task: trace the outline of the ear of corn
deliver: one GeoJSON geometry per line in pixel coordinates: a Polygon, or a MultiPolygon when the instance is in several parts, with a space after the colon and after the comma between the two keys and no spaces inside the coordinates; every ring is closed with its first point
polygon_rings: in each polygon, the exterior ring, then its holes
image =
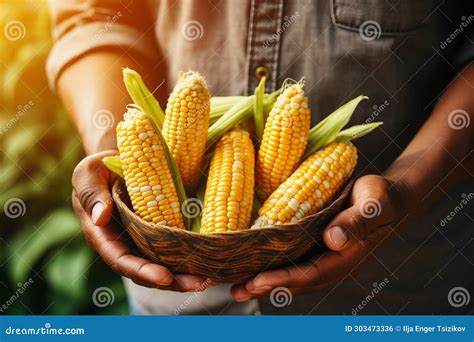
{"type": "Polygon", "coordinates": [[[211,233],[231,231],[240,231],[248,228],[253,206],[254,188],[254,160],[255,156],[253,144],[248,132],[241,129],[236,129],[225,134],[217,143],[213,157],[211,161],[204,201],[204,208],[202,214],[201,233],[211,233]]]}
{"type": "Polygon", "coordinates": [[[117,126],[117,140],[124,177],[126,185],[134,211],[144,220],[156,224],[184,228],[183,218],[180,209],[180,204],[177,192],[173,181],[173,177],[168,164],[163,145],[154,129],[153,125],[146,114],[134,108],[129,108],[122,121],[117,126]]]}
{"type": "Polygon", "coordinates": [[[165,119],[163,127],[163,135],[168,146],[179,168],[184,185],[188,192],[192,191],[195,187],[201,175],[201,166],[205,150],[207,138],[207,133],[209,125],[210,98],[207,86],[202,76],[197,73],[191,72],[186,73],[180,73],[178,82],[175,87],[168,100],[165,119]]]}
{"type": "Polygon", "coordinates": [[[284,182],[279,187],[266,201],[259,211],[260,218],[257,221],[256,226],[272,224],[282,224],[292,222],[296,222],[302,218],[316,213],[330,203],[334,196],[340,191],[342,187],[352,174],[355,168],[357,161],[357,151],[354,145],[349,142],[335,142],[316,152],[303,162],[293,174],[284,182]]]}
{"type": "Polygon", "coordinates": [[[289,177],[296,167],[306,147],[310,124],[310,111],[307,98],[304,93],[302,84],[297,83],[286,88],[278,98],[268,116],[258,154],[256,172],[256,178],[258,187],[257,192],[261,199],[265,199],[284,181],[289,177]]]}

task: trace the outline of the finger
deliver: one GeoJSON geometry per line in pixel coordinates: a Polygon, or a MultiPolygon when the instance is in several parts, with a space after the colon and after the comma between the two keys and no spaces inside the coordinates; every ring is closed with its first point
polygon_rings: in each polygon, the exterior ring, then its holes
{"type": "Polygon", "coordinates": [[[245,284],[236,284],[231,287],[230,291],[230,295],[237,301],[241,302],[242,301],[246,301],[255,297],[257,295],[253,293],[252,293],[246,289],[245,284]]]}
{"type": "MultiPolygon", "coordinates": [[[[244,284],[236,284],[232,286],[230,292],[231,296],[237,301],[246,301],[255,298],[261,298],[265,297],[272,296],[273,291],[276,291],[275,294],[278,293],[278,286],[263,292],[256,294],[248,291],[244,284]]],[[[329,288],[333,287],[342,282],[342,278],[338,278],[324,284],[314,286],[306,287],[284,288],[290,291],[292,295],[298,295],[310,293],[314,293],[325,290],[329,288]]]]}
{"type": "Polygon", "coordinates": [[[127,243],[126,233],[115,225],[111,224],[104,226],[100,226],[94,225],[85,211],[81,206],[78,197],[73,195],[73,203],[76,211],[81,221],[86,239],[92,248],[96,250],[109,267],[118,273],[132,280],[137,283],[150,287],[156,287],[161,285],[168,286],[173,282],[173,277],[170,271],[166,268],[142,258],[133,255],[127,243]]]}
{"type": "Polygon", "coordinates": [[[159,289],[165,290],[169,290],[181,292],[201,292],[216,285],[212,283],[205,278],[192,275],[182,274],[178,274],[174,276],[174,282],[169,286],[160,286],[159,289]]]}
{"type": "Polygon", "coordinates": [[[340,251],[350,246],[358,241],[366,239],[369,234],[380,227],[391,224],[394,219],[394,205],[389,195],[390,189],[390,183],[379,176],[369,175],[358,179],[353,188],[351,198],[352,206],[338,214],[328,225],[323,234],[324,241],[329,248],[335,251],[340,251]]]}
{"type": "Polygon", "coordinates": [[[110,187],[115,176],[113,173],[108,170],[102,162],[102,158],[106,156],[112,155],[118,152],[111,150],[92,155],[85,158],[76,166],[72,178],[72,182],[74,190],[82,206],[95,224],[100,225],[104,225],[108,223],[111,217],[113,210],[113,203],[110,191],[110,187]]]}
{"type": "MultiPolygon", "coordinates": [[[[252,293],[258,294],[273,288],[282,286],[287,288],[300,287],[309,287],[328,283],[336,279],[347,276],[349,272],[353,271],[361,260],[366,258],[370,253],[370,248],[377,244],[379,237],[363,241],[339,252],[329,250],[315,260],[294,266],[271,271],[263,272],[245,284],[246,289],[252,293]]],[[[380,232],[386,233],[386,229],[380,232]]]]}
{"type": "Polygon", "coordinates": [[[372,217],[371,215],[366,215],[360,210],[361,206],[358,201],[355,205],[339,213],[328,225],[328,226],[323,233],[323,238],[326,245],[331,249],[335,251],[340,251],[347,248],[353,244],[354,242],[366,239],[369,234],[376,229],[389,223],[388,218],[381,214],[372,217]]]}

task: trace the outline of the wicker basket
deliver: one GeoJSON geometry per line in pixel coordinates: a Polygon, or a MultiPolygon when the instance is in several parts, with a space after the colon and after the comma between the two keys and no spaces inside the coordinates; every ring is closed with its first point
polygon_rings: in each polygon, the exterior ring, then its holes
{"type": "Polygon", "coordinates": [[[152,225],[144,221],[132,212],[129,197],[122,181],[117,179],[113,187],[113,197],[117,206],[124,226],[138,247],[150,260],[167,267],[173,272],[197,275],[212,279],[217,282],[240,283],[249,279],[261,271],[273,269],[288,265],[307,257],[321,253],[324,249],[322,242],[322,231],[329,222],[346,204],[353,182],[348,183],[331,205],[314,215],[308,217],[296,224],[288,224],[247,230],[239,232],[219,233],[205,235],[185,230],[163,226],[152,225]]]}

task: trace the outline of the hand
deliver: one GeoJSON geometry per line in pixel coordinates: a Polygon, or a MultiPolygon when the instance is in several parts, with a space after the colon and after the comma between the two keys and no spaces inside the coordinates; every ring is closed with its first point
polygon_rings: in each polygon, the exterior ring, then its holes
{"type": "Polygon", "coordinates": [[[130,279],[136,283],[143,286],[183,292],[190,291],[199,291],[214,285],[200,277],[189,275],[174,275],[166,268],[134,255],[129,247],[130,239],[127,233],[122,229],[119,221],[113,217],[113,201],[110,190],[116,176],[102,164],[102,158],[111,155],[116,155],[117,151],[110,150],[91,155],[83,159],[74,170],[72,181],[74,190],[72,196],[73,206],[82,226],[86,241],[115,272],[130,279]]]}
{"type": "Polygon", "coordinates": [[[329,250],[322,255],[308,262],[294,266],[261,273],[244,284],[237,284],[232,287],[231,294],[236,300],[241,301],[256,297],[267,296],[275,287],[286,287],[294,294],[313,292],[342,281],[361,264],[364,260],[393,230],[392,224],[398,227],[399,220],[403,221],[406,217],[406,199],[410,197],[406,187],[392,182],[382,176],[370,175],[361,178],[356,181],[353,188],[350,201],[350,207],[337,215],[328,225],[323,234],[324,241],[329,250]]]}

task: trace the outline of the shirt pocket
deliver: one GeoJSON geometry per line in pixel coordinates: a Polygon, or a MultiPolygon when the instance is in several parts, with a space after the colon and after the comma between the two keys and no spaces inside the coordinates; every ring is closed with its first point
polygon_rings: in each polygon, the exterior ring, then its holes
{"type": "Polygon", "coordinates": [[[363,34],[381,36],[391,36],[404,35],[410,32],[415,31],[427,24],[433,9],[433,0],[331,0],[331,15],[333,24],[340,28],[353,31],[357,31],[363,34]]]}

